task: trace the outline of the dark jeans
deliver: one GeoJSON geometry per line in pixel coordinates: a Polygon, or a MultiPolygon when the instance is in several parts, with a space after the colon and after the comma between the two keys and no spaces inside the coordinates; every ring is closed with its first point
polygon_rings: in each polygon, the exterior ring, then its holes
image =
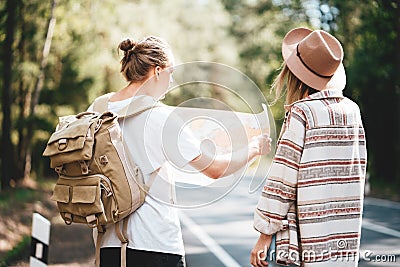
{"type": "MultiPolygon", "coordinates": [[[[184,267],[186,266],[184,257],[180,255],[166,253],[137,250],[127,248],[127,253],[126,258],[128,267],[184,267]]],[[[121,262],[120,248],[115,248],[102,248],[100,251],[100,267],[119,267],[121,262]]]]}
{"type": "MultiPolygon", "coordinates": [[[[278,265],[276,262],[276,235],[273,235],[272,241],[270,247],[268,251],[267,259],[268,265],[268,267],[281,267],[285,265],[278,265]]],[[[286,267],[298,267],[294,264],[290,264],[290,265],[286,267]]]]}

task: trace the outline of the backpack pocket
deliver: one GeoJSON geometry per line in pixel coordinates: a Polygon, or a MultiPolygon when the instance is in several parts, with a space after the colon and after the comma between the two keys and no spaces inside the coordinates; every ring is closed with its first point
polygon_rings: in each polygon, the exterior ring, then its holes
{"type": "Polygon", "coordinates": [[[110,223],[114,223],[113,214],[117,214],[118,212],[117,204],[115,200],[111,184],[108,180],[108,178],[100,174],[95,175],[75,177],[60,176],[54,188],[51,199],[57,203],[60,213],[66,224],[71,224],[72,222],[81,223],[87,223],[91,228],[110,223]]]}
{"type": "Polygon", "coordinates": [[[98,119],[98,115],[92,113],[92,115],[75,120],[65,125],[52,134],[43,153],[44,156],[49,156],[51,161],[50,166],[53,168],[61,166],[64,164],[70,163],[75,161],[90,160],[92,155],[94,140],[95,123],[98,119]]]}

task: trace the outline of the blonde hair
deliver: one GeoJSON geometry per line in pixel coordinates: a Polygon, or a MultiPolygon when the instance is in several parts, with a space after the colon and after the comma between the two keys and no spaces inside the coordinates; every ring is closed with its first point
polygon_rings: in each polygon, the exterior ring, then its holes
{"type": "Polygon", "coordinates": [[[281,71],[280,72],[275,79],[270,90],[275,92],[275,100],[272,102],[275,103],[280,99],[282,95],[286,92],[286,104],[291,104],[306,97],[311,94],[319,91],[310,87],[304,83],[293,74],[284,62],[281,67],[281,71]]]}
{"type": "Polygon", "coordinates": [[[158,37],[150,36],[136,42],[132,39],[126,39],[119,44],[118,49],[124,51],[124,56],[121,60],[121,72],[127,81],[132,82],[142,81],[147,78],[149,72],[152,67],[160,66],[162,68],[168,67],[167,66],[171,52],[169,45],[162,39],[158,37]]]}

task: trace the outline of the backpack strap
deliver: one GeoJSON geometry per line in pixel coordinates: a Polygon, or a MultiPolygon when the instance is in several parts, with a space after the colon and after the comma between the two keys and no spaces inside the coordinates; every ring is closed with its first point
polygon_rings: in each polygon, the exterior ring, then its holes
{"type": "Polygon", "coordinates": [[[100,267],[100,257],[101,241],[105,233],[105,227],[99,225],[97,229],[97,235],[95,247],[95,265],[96,267],[100,267]]]}
{"type": "Polygon", "coordinates": [[[121,245],[121,255],[120,253],[121,261],[121,267],[126,267],[126,258],[127,246],[129,241],[127,237],[128,217],[127,217],[115,224],[115,229],[116,233],[122,244],[121,245]],[[122,231],[121,228],[121,222],[122,224],[122,231]]]}
{"type": "MultiPolygon", "coordinates": [[[[115,224],[115,231],[118,237],[122,244],[121,245],[121,255],[120,253],[121,261],[121,267],[126,267],[126,258],[127,246],[129,241],[127,237],[128,217],[125,217],[124,219],[116,223],[115,224]],[[121,227],[121,223],[122,225],[122,230],[121,227]]],[[[101,241],[105,233],[105,228],[101,227],[102,228],[98,228],[95,249],[96,249],[95,254],[95,265],[96,267],[100,267],[100,257],[101,241]]]]}
{"type": "MultiPolygon", "coordinates": [[[[145,95],[139,95],[130,103],[120,110],[116,112],[119,118],[125,118],[132,117],[138,115],[143,112],[154,107],[162,106],[162,104],[157,101],[153,98],[149,96],[145,95]]],[[[108,104],[109,100],[114,93],[113,92],[101,96],[95,99],[93,106],[93,111],[101,113],[108,110],[108,104]]]]}
{"type": "Polygon", "coordinates": [[[95,99],[95,100],[93,104],[93,111],[101,113],[108,110],[108,104],[110,97],[114,94],[112,91],[111,93],[105,94],[95,99]]]}
{"type": "MultiPolygon", "coordinates": [[[[158,107],[163,105],[151,97],[146,95],[139,95],[134,101],[123,108],[117,112],[118,118],[127,118],[135,116],[141,113],[154,107],[158,107]]],[[[127,246],[129,241],[127,237],[128,217],[127,217],[115,224],[115,231],[118,237],[121,242],[121,267],[126,267],[126,254],[127,246]],[[120,228],[122,223],[122,229],[120,228]]],[[[102,113],[108,110],[108,104],[110,97],[115,93],[109,93],[96,98],[93,104],[93,111],[102,113]]],[[[96,244],[96,267],[100,267],[100,252],[101,240],[105,232],[98,231],[97,239],[96,244]]],[[[158,170],[152,173],[147,183],[143,184],[146,192],[150,191],[150,188],[153,183],[158,172],[158,170]]],[[[130,158],[129,152],[127,153],[128,157],[128,163],[132,166],[130,167],[135,167],[136,165],[130,158]]],[[[124,149],[127,149],[124,141],[124,149]]]]}
{"type": "Polygon", "coordinates": [[[151,109],[155,107],[161,106],[161,104],[157,101],[151,97],[146,95],[141,95],[134,99],[131,103],[127,105],[122,109],[117,112],[119,118],[127,118],[135,116],[147,110],[151,109]]]}

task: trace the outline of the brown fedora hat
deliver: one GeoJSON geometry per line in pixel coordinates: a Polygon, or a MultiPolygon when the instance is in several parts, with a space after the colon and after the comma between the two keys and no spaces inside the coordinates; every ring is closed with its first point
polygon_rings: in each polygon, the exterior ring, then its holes
{"type": "Polygon", "coordinates": [[[306,28],[295,28],[287,33],[283,40],[282,47],[282,53],[285,63],[294,75],[304,83],[317,90],[334,89],[339,90],[343,90],[346,84],[346,75],[342,62],[344,53],[340,42],[333,36],[325,31],[319,30],[312,31],[306,28]]]}

